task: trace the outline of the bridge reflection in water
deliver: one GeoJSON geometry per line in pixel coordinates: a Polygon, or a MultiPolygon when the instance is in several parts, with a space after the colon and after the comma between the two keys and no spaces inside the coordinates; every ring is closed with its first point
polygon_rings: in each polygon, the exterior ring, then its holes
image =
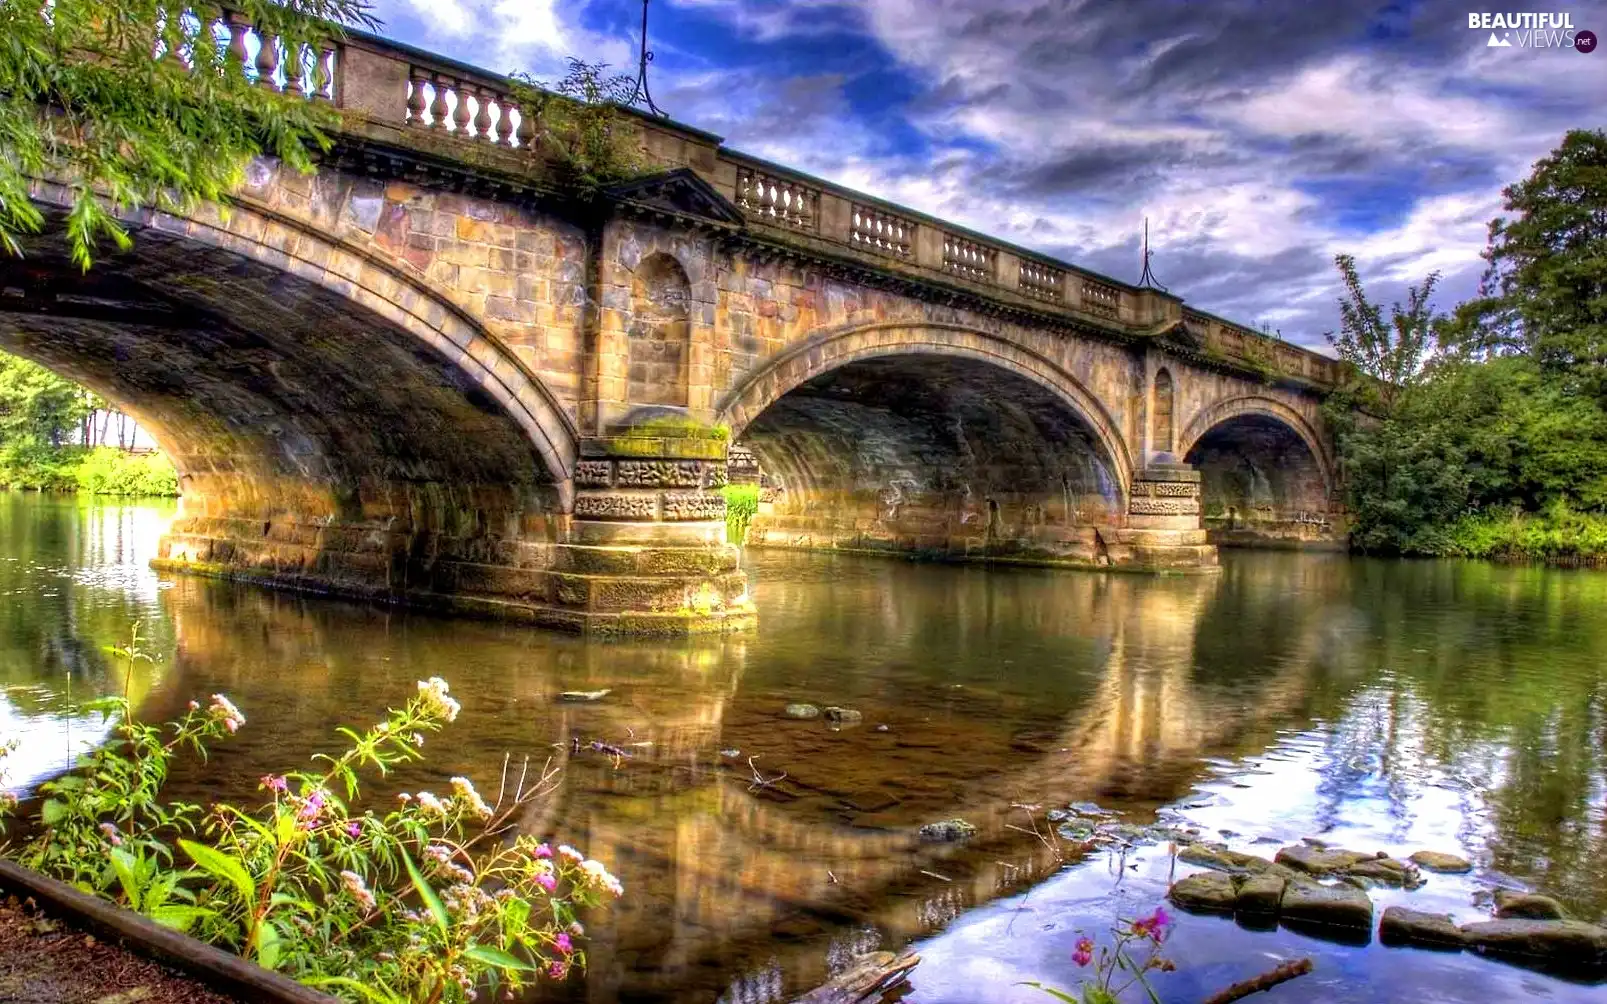
{"type": "Polygon", "coordinates": [[[593,924],[587,1000],[772,1000],[822,981],[845,953],[908,943],[976,904],[1032,883],[1060,864],[1049,846],[1016,828],[1030,825],[1021,804],[1092,800],[1139,813],[1181,796],[1201,774],[1203,758],[1258,750],[1304,709],[1310,673],[1324,661],[1320,593],[1343,590],[1342,567],[1321,558],[1292,559],[1272,575],[1155,579],[922,567],[893,562],[769,554],[752,569],[769,622],[763,634],[655,644],[597,644],[487,624],[457,624],[183,578],[162,594],[177,640],[171,671],[147,704],[146,717],[175,713],[191,696],[227,689],[250,717],[250,726],[205,769],[177,775],[178,796],[247,795],[262,772],[301,763],[338,724],[363,724],[429,674],[446,676],[466,708],[460,721],[430,745],[429,768],[404,770],[375,794],[442,786],[451,774],[469,774],[486,793],[496,792],[505,754],[563,767],[554,796],[533,806],[522,825],[581,847],[624,878],[628,895],[593,924]],[[792,700],[849,706],[864,712],[864,724],[834,732],[822,721],[786,721],[779,713],[792,700]],[[960,815],[981,830],[966,846],[920,843],[918,825],[960,815]],[[562,691],[609,691],[596,703],[563,702],[562,691]],[[1255,665],[1243,664],[1244,636],[1262,639],[1255,665]],[[624,759],[592,747],[594,741],[627,751],[624,759]]]}

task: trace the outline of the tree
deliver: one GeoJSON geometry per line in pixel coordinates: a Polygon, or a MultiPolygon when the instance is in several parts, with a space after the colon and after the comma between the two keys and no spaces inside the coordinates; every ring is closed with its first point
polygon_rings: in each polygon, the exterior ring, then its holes
{"type": "Polygon", "coordinates": [[[1339,300],[1341,327],[1340,333],[1326,332],[1325,337],[1343,360],[1365,379],[1355,388],[1362,406],[1375,405],[1387,414],[1393,411],[1402,391],[1417,382],[1434,347],[1436,317],[1428,302],[1439,279],[1439,272],[1431,273],[1420,286],[1409,287],[1407,303],[1394,302],[1387,323],[1381,306],[1368,300],[1353,257],[1343,253],[1334,258],[1347,294],[1339,300]]]}
{"type": "MultiPolygon", "coordinates": [[[[74,196],[65,227],[73,260],[87,270],[102,238],[124,249],[131,242],[116,213],[145,205],[179,209],[200,200],[224,201],[252,157],[270,153],[297,171],[312,171],[312,151],[328,149],[336,112],[325,104],[257,86],[215,16],[152,0],[0,0],[0,246],[13,255],[23,253],[22,236],[42,230],[46,218],[29,197],[29,180],[47,177],[70,185],[74,196]]],[[[232,0],[229,6],[264,38],[278,38],[281,65],[298,68],[309,84],[317,78],[316,56],[342,25],[376,26],[366,0],[232,0]]]]}
{"type": "Polygon", "coordinates": [[[1488,263],[1478,298],[1462,306],[1444,332],[1445,340],[1474,357],[1516,352],[1529,355],[1549,374],[1599,398],[1607,398],[1607,130],[1567,132],[1560,146],[1536,163],[1530,177],[1503,190],[1505,209],[1514,216],[1493,220],[1484,257],[1488,263]]]}
{"type": "Polygon", "coordinates": [[[0,352],[0,448],[19,447],[62,446],[76,433],[87,412],[87,401],[81,388],[37,365],[0,352]]]}

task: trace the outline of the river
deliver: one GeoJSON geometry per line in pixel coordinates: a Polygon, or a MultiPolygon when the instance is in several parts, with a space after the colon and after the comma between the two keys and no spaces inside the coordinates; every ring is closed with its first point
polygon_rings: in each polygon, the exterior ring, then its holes
{"type": "MultiPolygon", "coordinates": [[[[626,896],[589,925],[591,972],[552,1000],[770,1003],[820,983],[853,952],[913,945],[922,956],[907,1001],[934,1004],[1049,1001],[1017,981],[1075,986],[1074,941],[1161,902],[1171,862],[1164,846],[1064,862],[1031,831],[1048,808],[1088,800],[1138,823],[1175,819],[1259,854],[1304,837],[1401,855],[1423,848],[1460,853],[1478,862],[1472,876],[1437,876],[1417,892],[1374,891],[1374,900],[1482,920],[1497,884],[1546,891],[1584,920],[1607,916],[1607,573],[1452,562],[1381,562],[1330,555],[1227,553],[1220,576],[1161,578],[1024,569],[992,570],[855,557],[756,552],[746,556],[761,627],[752,635],[671,643],[597,643],[500,624],[460,621],[196,579],[160,577],[146,567],[172,504],[111,505],[0,492],[0,736],[25,740],[8,762],[12,785],[31,785],[104,736],[105,725],[71,706],[125,685],[104,647],[125,642],[135,620],[155,658],[132,682],[144,718],[172,716],[190,699],[225,691],[250,720],[204,767],[176,771],[172,794],[197,800],[252,796],[259,774],[303,765],[340,727],[370,724],[431,674],[448,678],[465,711],[430,748],[433,758],[374,791],[439,789],[456,773],[495,793],[505,760],[561,764],[560,788],[525,821],[601,859],[625,882],[626,896]],[[854,728],[781,717],[791,701],[851,707],[865,716],[854,728]],[[956,816],[981,829],[963,846],[919,844],[913,828],[956,816]],[[560,692],[605,690],[597,703],[562,703],[560,692]],[[588,749],[593,739],[628,751],[624,759],[588,749]]],[[[1316,972],[1262,999],[1345,1001],[1601,1000],[1606,991],[1471,956],[1338,943],[1283,930],[1256,932],[1219,918],[1182,916],[1167,947],[1179,970],[1154,977],[1163,1001],[1191,1001],[1288,958],[1312,956],[1316,972]]]]}

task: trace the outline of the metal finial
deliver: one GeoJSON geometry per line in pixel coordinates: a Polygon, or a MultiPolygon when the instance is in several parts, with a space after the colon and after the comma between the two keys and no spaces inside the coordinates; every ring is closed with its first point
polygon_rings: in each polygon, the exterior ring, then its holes
{"type": "Polygon", "coordinates": [[[1158,282],[1152,273],[1150,261],[1153,252],[1150,250],[1148,236],[1148,221],[1146,216],[1144,223],[1142,254],[1142,270],[1138,285],[1142,287],[1154,287],[1165,293],[1166,287],[1158,282]]]}
{"type": "Polygon", "coordinates": [[[629,106],[643,105],[654,115],[667,118],[668,114],[657,107],[650,93],[647,76],[649,64],[653,61],[654,54],[648,47],[648,7],[650,0],[642,0],[642,20],[638,77],[632,92],[625,104],[629,106]]]}

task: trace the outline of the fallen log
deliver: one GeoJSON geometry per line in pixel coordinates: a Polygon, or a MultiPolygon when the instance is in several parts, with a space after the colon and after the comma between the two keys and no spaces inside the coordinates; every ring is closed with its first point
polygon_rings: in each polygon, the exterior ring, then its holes
{"type": "Polygon", "coordinates": [[[1285,963],[1251,979],[1236,983],[1208,998],[1203,1004],[1228,1004],[1255,993],[1268,990],[1277,985],[1313,971],[1313,963],[1309,957],[1296,961],[1285,963]]]}
{"type": "Polygon", "coordinates": [[[919,956],[909,953],[898,955],[884,950],[858,956],[848,968],[819,987],[793,1000],[790,1004],[860,1004],[864,1002],[889,1000],[888,995],[908,986],[908,974],[920,961],[919,956]]]}

